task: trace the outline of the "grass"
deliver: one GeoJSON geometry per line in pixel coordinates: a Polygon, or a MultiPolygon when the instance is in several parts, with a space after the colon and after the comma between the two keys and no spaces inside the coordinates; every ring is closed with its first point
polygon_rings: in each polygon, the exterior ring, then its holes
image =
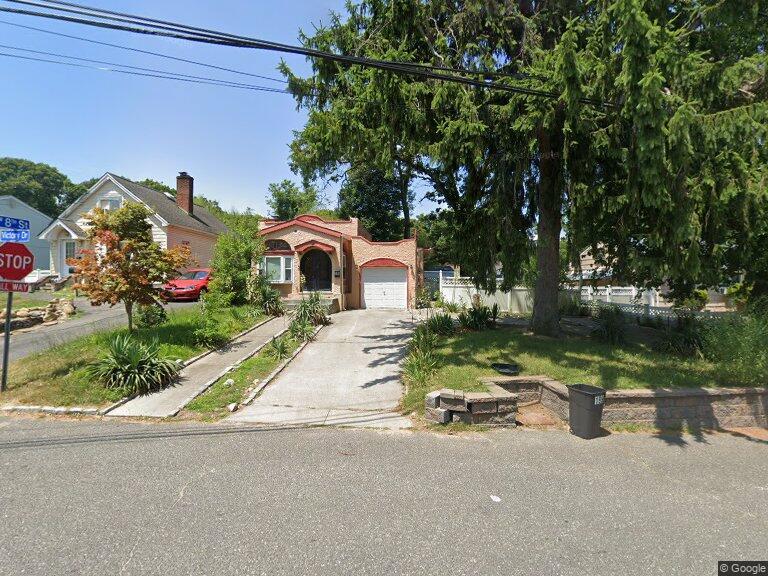
{"type": "Polygon", "coordinates": [[[421,385],[409,384],[403,403],[404,412],[423,411],[424,395],[429,391],[444,388],[461,389],[467,391],[482,389],[476,380],[480,377],[497,374],[489,365],[493,362],[516,362],[521,365],[521,375],[545,375],[567,384],[580,383],[592,384],[609,389],[698,387],[712,387],[724,384],[718,380],[715,364],[702,360],[685,359],[656,352],[643,345],[612,346],[587,338],[555,339],[531,335],[507,328],[499,328],[494,330],[462,333],[439,341],[436,351],[438,369],[421,385]]]}
{"type": "MultiPolygon", "coordinates": [[[[246,389],[252,385],[255,379],[261,380],[270,374],[282,361],[274,358],[270,352],[270,346],[265,346],[258,354],[245,361],[231,372],[220,379],[204,393],[199,396],[186,406],[186,410],[196,413],[205,420],[218,420],[228,415],[227,404],[240,402],[243,398],[246,389]],[[230,378],[235,382],[230,386],[223,384],[230,378]]],[[[287,339],[290,354],[300,345],[292,339],[287,339]]]]}
{"type": "MultiPolygon", "coordinates": [[[[120,391],[109,390],[85,376],[85,367],[99,357],[106,348],[106,343],[117,334],[125,332],[124,328],[99,332],[76,339],[14,362],[9,369],[9,390],[0,396],[1,403],[65,406],[105,406],[119,399],[121,395],[120,391]]],[[[156,338],[160,343],[160,353],[169,358],[187,360],[204,350],[193,342],[193,332],[197,325],[198,314],[197,306],[169,312],[169,322],[159,326],[135,331],[134,336],[142,341],[148,341],[156,338]]],[[[219,319],[226,333],[232,336],[257,322],[234,318],[229,312],[221,312],[219,319]]]]}

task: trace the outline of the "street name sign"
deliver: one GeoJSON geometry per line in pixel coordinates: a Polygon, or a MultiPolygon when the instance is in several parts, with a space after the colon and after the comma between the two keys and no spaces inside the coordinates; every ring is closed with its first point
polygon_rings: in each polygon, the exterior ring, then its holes
{"type": "Polygon", "coordinates": [[[0,215],[0,228],[12,229],[21,230],[30,230],[30,224],[29,220],[20,219],[13,217],[4,216],[0,215]]]}
{"type": "Polygon", "coordinates": [[[2,229],[0,232],[0,242],[7,242],[26,243],[30,241],[31,237],[30,230],[16,229],[2,229]]]}

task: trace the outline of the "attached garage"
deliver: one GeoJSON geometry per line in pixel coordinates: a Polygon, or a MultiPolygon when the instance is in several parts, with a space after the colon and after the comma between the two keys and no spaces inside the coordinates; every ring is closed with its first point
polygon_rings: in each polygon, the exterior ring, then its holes
{"type": "Polygon", "coordinates": [[[361,287],[362,307],[370,309],[406,309],[408,302],[408,291],[407,266],[397,261],[388,259],[378,259],[362,265],[361,287]]]}

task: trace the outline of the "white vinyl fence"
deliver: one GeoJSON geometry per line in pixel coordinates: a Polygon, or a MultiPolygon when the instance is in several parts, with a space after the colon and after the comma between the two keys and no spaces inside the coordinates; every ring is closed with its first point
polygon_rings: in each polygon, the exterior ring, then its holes
{"type": "MultiPolygon", "coordinates": [[[[481,303],[490,307],[497,303],[500,310],[514,314],[530,314],[533,309],[533,294],[529,288],[522,286],[515,287],[507,292],[500,291],[488,292],[475,287],[472,279],[468,277],[447,277],[439,274],[439,291],[441,299],[445,302],[454,303],[461,306],[471,306],[475,296],[479,296],[481,303]]],[[[655,289],[645,290],[634,287],[582,287],[580,301],[591,307],[616,306],[628,314],[638,316],[650,316],[673,317],[678,313],[655,289]]],[[[698,317],[718,317],[728,313],[707,311],[691,313],[698,317]]],[[[578,288],[561,291],[561,299],[578,297],[578,288]]]]}

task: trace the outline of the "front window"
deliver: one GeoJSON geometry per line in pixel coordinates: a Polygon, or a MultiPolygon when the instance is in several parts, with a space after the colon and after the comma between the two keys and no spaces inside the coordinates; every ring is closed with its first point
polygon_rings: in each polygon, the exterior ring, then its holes
{"type": "Polygon", "coordinates": [[[293,257],[289,256],[266,256],[263,262],[262,269],[268,281],[272,283],[288,283],[292,282],[293,261],[293,257]]]}

